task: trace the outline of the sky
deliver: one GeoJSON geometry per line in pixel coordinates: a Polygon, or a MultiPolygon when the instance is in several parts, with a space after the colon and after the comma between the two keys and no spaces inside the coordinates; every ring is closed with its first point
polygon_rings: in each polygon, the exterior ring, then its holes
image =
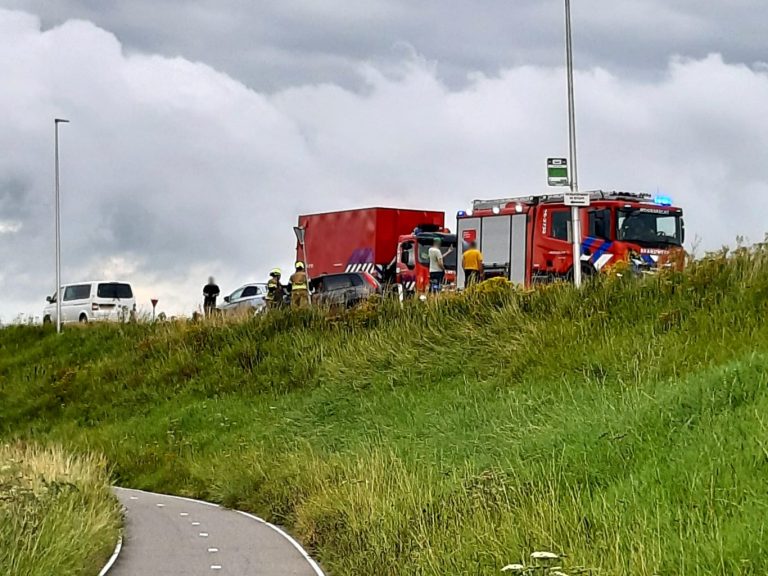
{"type": "MultiPolygon", "coordinates": [[[[449,221],[475,199],[546,193],[546,157],[568,155],[562,2],[551,0],[426,0],[416,3],[397,0],[324,0],[132,0],[0,0],[0,105],[4,111],[0,137],[0,319],[7,322],[20,313],[39,315],[54,286],[53,163],[53,117],[70,119],[61,129],[62,282],[104,278],[131,280],[142,308],[158,297],[158,311],[187,315],[199,305],[202,285],[212,273],[226,294],[248,281],[264,281],[270,268],[292,264],[296,217],[302,213],[378,205],[445,210],[449,221]]],[[[665,194],[685,209],[689,246],[700,252],[744,239],[760,242],[768,228],[768,176],[764,167],[768,140],[768,55],[763,27],[768,11],[764,0],[615,0],[573,0],[580,187],[665,194]]]]}

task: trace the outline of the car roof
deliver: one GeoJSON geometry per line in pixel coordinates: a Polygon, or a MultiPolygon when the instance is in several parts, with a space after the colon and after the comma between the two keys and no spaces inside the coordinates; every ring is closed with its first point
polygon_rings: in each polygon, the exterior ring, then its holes
{"type": "Polygon", "coordinates": [[[131,283],[126,281],[114,280],[83,280],[85,281],[63,283],[62,287],[81,285],[92,284],[98,284],[102,283],[107,284],[124,284],[131,285],[131,283]]]}

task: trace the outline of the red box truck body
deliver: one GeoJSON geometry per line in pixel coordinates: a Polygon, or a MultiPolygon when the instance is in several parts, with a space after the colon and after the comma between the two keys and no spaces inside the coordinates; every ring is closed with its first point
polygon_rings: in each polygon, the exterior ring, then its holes
{"type": "Polygon", "coordinates": [[[425,228],[442,230],[444,226],[444,212],[376,207],[299,216],[299,226],[304,229],[305,251],[297,245],[297,259],[306,262],[308,271],[311,276],[349,271],[366,271],[380,277],[383,269],[393,263],[397,254],[400,237],[414,233],[416,229],[425,228]]]}

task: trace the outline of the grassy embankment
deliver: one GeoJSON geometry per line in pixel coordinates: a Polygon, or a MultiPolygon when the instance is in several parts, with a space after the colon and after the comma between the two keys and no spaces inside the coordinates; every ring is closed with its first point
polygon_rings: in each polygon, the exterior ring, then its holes
{"type": "Polygon", "coordinates": [[[405,307],[361,311],[333,322],[315,314],[278,316],[224,325],[183,323],[151,326],[100,326],[68,330],[60,337],[40,327],[0,330],[0,418],[3,436],[58,442],[105,453],[123,485],[206,498],[259,513],[290,528],[334,576],[491,574],[541,548],[568,554],[568,563],[600,568],[602,574],[767,574],[768,565],[768,253],[743,251],[698,262],[688,272],[639,281],[605,280],[579,294],[564,285],[527,293],[500,290],[405,307]]]}
{"type": "Polygon", "coordinates": [[[94,456],[70,456],[60,449],[18,445],[0,445],[0,574],[18,576],[95,576],[113,551],[121,521],[120,507],[111,493],[105,460],[94,456]]]}

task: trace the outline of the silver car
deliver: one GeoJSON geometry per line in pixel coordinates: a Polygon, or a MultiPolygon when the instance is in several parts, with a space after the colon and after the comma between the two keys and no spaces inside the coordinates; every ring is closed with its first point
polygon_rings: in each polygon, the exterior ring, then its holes
{"type": "Polygon", "coordinates": [[[267,286],[263,283],[251,283],[240,287],[229,295],[224,297],[223,302],[216,307],[223,313],[236,313],[257,312],[262,310],[266,305],[265,297],[267,293],[267,286]]]}

